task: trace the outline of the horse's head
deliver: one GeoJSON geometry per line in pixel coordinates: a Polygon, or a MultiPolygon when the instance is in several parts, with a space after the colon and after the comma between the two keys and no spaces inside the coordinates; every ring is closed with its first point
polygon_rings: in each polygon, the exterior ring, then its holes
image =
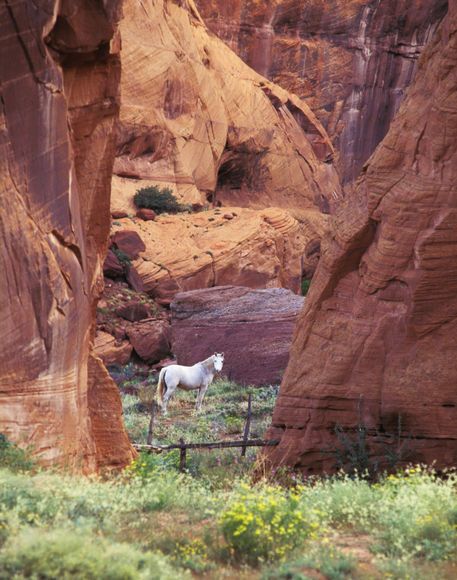
{"type": "Polygon", "coordinates": [[[214,367],[217,372],[220,372],[222,369],[224,361],[224,353],[214,353],[213,358],[214,367]]]}

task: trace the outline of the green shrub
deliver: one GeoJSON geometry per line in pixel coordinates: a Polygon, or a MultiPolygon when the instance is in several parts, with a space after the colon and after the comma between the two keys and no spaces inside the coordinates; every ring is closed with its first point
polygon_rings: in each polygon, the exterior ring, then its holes
{"type": "Polygon", "coordinates": [[[111,250],[114,253],[118,260],[124,268],[129,268],[131,265],[131,258],[124,252],[116,247],[112,246],[111,250]]]}
{"type": "Polygon", "coordinates": [[[329,545],[323,546],[318,545],[309,550],[304,557],[284,563],[276,569],[266,571],[262,577],[262,580],[308,580],[309,577],[304,570],[316,570],[320,572],[329,580],[342,580],[352,574],[356,566],[354,558],[329,545]]]}
{"type": "Polygon", "coordinates": [[[236,559],[255,565],[263,561],[282,559],[302,542],[306,538],[316,534],[319,525],[312,511],[306,512],[301,508],[299,495],[292,492],[285,492],[277,488],[265,485],[255,488],[242,484],[239,491],[220,517],[221,530],[232,552],[236,559]]]}
{"type": "Polygon", "coordinates": [[[431,471],[426,470],[420,466],[408,468],[404,473],[388,476],[378,490],[382,495],[382,500],[378,505],[376,520],[378,531],[374,534],[378,541],[374,548],[377,552],[392,558],[422,557],[428,560],[443,560],[455,555],[457,548],[457,527],[456,523],[457,503],[457,476],[452,472],[447,479],[441,479],[431,471]]]}
{"type": "Polygon", "coordinates": [[[181,205],[173,194],[171,189],[167,188],[162,189],[156,186],[149,186],[138,190],[134,196],[134,203],[139,208],[145,208],[154,210],[157,213],[176,213],[187,210],[189,207],[181,205]]]}
{"type": "Polygon", "coordinates": [[[151,553],[143,553],[129,545],[109,542],[88,532],[76,532],[65,529],[56,529],[52,531],[45,531],[38,529],[27,529],[7,543],[0,554],[0,578],[70,579],[68,578],[108,580],[153,579],[162,580],[179,578],[177,571],[173,569],[164,556],[151,553]]]}
{"type": "Polygon", "coordinates": [[[306,295],[308,292],[310,287],[311,281],[310,279],[302,279],[301,286],[301,292],[302,296],[306,296],[306,295]]]}
{"type": "Polygon", "coordinates": [[[0,468],[9,468],[12,472],[29,471],[34,467],[34,463],[30,458],[27,452],[8,441],[8,440],[4,434],[0,433],[0,468]]]}
{"type": "Polygon", "coordinates": [[[173,450],[167,453],[156,454],[152,453],[141,453],[135,461],[127,467],[125,471],[131,475],[146,478],[153,476],[162,471],[176,471],[179,466],[179,457],[180,455],[178,450],[173,450]]]}

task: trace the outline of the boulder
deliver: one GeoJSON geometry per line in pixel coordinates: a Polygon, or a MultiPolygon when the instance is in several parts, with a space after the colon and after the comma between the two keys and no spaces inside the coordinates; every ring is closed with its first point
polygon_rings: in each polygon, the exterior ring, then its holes
{"type": "Polygon", "coordinates": [[[151,316],[151,309],[145,304],[141,302],[135,301],[131,301],[119,307],[115,310],[116,315],[127,320],[131,322],[136,322],[142,320],[151,316]]]}
{"type": "Polygon", "coordinates": [[[114,279],[117,278],[125,276],[125,269],[123,265],[115,254],[112,250],[108,250],[103,266],[103,275],[114,279]]]}
{"type": "Polygon", "coordinates": [[[126,211],[118,210],[120,211],[113,210],[115,211],[111,211],[111,217],[114,219],[120,219],[128,217],[128,213],[126,211]]]}
{"type": "Polygon", "coordinates": [[[105,365],[117,364],[124,365],[128,363],[133,349],[132,345],[127,340],[119,341],[111,335],[102,331],[98,331],[95,338],[94,349],[96,355],[101,358],[105,365]]]}
{"type": "Polygon", "coordinates": [[[128,256],[132,260],[137,258],[141,252],[145,251],[145,245],[138,233],[139,232],[124,229],[124,230],[115,232],[111,237],[112,244],[115,244],[118,249],[128,256]]]}
{"type": "Polygon", "coordinates": [[[242,384],[278,384],[287,365],[294,326],[298,315],[304,303],[304,298],[293,294],[290,290],[276,288],[272,289],[253,290],[245,287],[223,286],[191,291],[178,294],[171,305],[172,319],[172,350],[180,364],[191,365],[205,359],[216,351],[225,353],[225,360],[223,372],[228,378],[242,384]]]}
{"type": "Polygon", "coordinates": [[[154,219],[156,218],[156,213],[151,209],[145,208],[141,208],[136,212],[136,216],[141,219],[145,221],[155,220],[154,219]]]}
{"type": "Polygon", "coordinates": [[[163,359],[170,354],[170,343],[171,335],[169,321],[161,319],[148,319],[128,326],[126,330],[129,340],[135,351],[145,362],[152,363],[156,363],[163,359]]]}
{"type": "Polygon", "coordinates": [[[387,468],[387,456],[406,443],[408,453],[402,461],[433,464],[440,469],[457,465],[457,234],[457,3],[452,2],[446,17],[421,59],[415,80],[389,132],[367,165],[353,195],[349,196],[334,216],[332,231],[322,241],[322,255],[307,298],[305,308],[298,321],[289,363],[275,408],[269,437],[281,440],[279,446],[267,453],[275,464],[296,466],[309,474],[334,469],[334,460],[327,452],[342,446],[335,435],[335,424],[355,434],[361,421],[367,429],[367,445],[373,460],[387,468]]]}

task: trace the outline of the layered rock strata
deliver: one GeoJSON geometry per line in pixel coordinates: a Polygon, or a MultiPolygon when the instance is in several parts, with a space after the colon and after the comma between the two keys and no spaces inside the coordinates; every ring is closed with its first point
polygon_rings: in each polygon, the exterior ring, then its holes
{"type": "Polygon", "coordinates": [[[123,43],[122,64],[122,103],[113,184],[113,209],[135,214],[131,199],[138,188],[153,184],[171,187],[180,200],[186,203],[203,205],[207,203],[259,208],[274,206],[288,208],[296,212],[317,207],[328,213],[340,194],[339,180],[333,165],[333,150],[325,130],[304,102],[261,76],[247,66],[219,39],[208,32],[192,0],[177,3],[163,0],[127,0],[124,5],[125,17],[121,25],[123,43]]]}
{"type": "Polygon", "coordinates": [[[309,219],[301,224],[286,211],[278,208],[270,208],[260,211],[244,208],[222,208],[193,214],[182,214],[174,216],[161,215],[154,221],[147,222],[136,218],[117,220],[113,225],[112,241],[123,239],[126,248],[127,233],[131,238],[140,239],[145,248],[136,259],[132,259],[128,274],[129,282],[135,289],[146,293],[163,304],[169,304],[177,292],[201,288],[231,284],[247,286],[252,288],[285,287],[299,293],[302,274],[307,266],[313,267],[313,253],[307,258],[302,253],[311,240],[319,239],[322,234],[322,216],[316,212],[309,212],[309,219]]]}
{"type": "Polygon", "coordinates": [[[225,286],[186,292],[178,294],[171,306],[172,318],[172,347],[179,364],[192,365],[212,355],[214,351],[225,353],[223,375],[241,384],[278,384],[287,364],[294,325],[299,312],[303,305],[304,298],[296,295],[285,289],[272,289],[254,290],[243,287],[225,286]]]}
{"type": "Polygon", "coordinates": [[[305,99],[328,131],[339,153],[344,181],[350,181],[357,176],[362,166],[385,135],[392,119],[416,71],[418,58],[447,9],[447,0],[382,0],[272,0],[260,2],[256,0],[237,0],[233,2],[222,0],[195,0],[207,25],[235,51],[251,67],[288,90],[305,99]]]}
{"type": "Polygon", "coordinates": [[[333,428],[338,424],[349,433],[361,423],[368,429],[368,442],[373,458],[383,464],[388,454],[395,455],[407,441],[407,460],[432,463],[442,467],[457,464],[457,369],[455,363],[457,342],[457,3],[450,3],[449,13],[421,60],[415,80],[388,134],[366,167],[353,196],[347,199],[335,216],[331,235],[324,240],[322,256],[295,334],[289,363],[274,413],[271,436],[282,441],[270,457],[276,463],[286,463],[298,467],[307,473],[331,469],[334,461],[324,452],[338,447],[333,428]]]}
{"type": "Polygon", "coordinates": [[[31,2],[3,2],[0,7],[0,197],[2,210],[0,220],[0,312],[3,339],[0,354],[0,430],[14,441],[31,447],[37,459],[44,464],[58,464],[85,471],[124,465],[131,460],[133,452],[122,424],[120,402],[116,387],[92,349],[96,301],[101,289],[101,270],[109,228],[110,179],[115,149],[113,130],[119,107],[118,91],[120,68],[116,28],[120,13],[120,2],[47,1],[31,2]]]}

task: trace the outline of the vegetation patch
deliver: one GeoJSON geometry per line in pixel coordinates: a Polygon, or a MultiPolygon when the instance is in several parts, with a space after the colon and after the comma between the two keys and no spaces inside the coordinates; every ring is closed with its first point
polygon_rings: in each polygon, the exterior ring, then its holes
{"type": "Polygon", "coordinates": [[[160,188],[156,186],[149,186],[138,190],[134,196],[134,203],[139,208],[145,208],[154,210],[157,214],[164,213],[176,213],[190,210],[189,206],[180,204],[174,195],[171,189],[167,188],[160,188]]]}
{"type": "MultiPolygon", "coordinates": [[[[105,477],[84,477],[27,469],[33,464],[24,452],[18,453],[17,447],[3,439],[6,458],[17,458],[0,472],[0,578],[97,578],[156,579],[201,577],[206,578],[286,579],[327,578],[332,580],[387,578],[427,580],[431,578],[454,579],[457,571],[457,473],[438,474],[423,466],[414,466],[390,475],[380,476],[376,484],[354,473],[324,478],[305,478],[284,469],[254,483],[250,476],[256,453],[250,450],[244,459],[239,449],[191,453],[187,473],[178,472],[178,451],[156,455],[141,454],[122,473],[105,477]]],[[[245,417],[249,390],[227,381],[218,381],[209,389],[207,403],[202,414],[194,414],[195,393],[180,392],[171,406],[172,417],[160,418],[155,436],[159,442],[176,442],[180,435],[191,442],[196,437],[235,438],[233,421],[245,417]]],[[[123,395],[124,408],[131,437],[146,437],[151,386],[144,386],[142,396],[123,395]]],[[[276,388],[252,390],[255,431],[262,437],[276,394],[276,388]]],[[[137,380],[133,368],[124,371],[124,380],[137,380]]]]}

